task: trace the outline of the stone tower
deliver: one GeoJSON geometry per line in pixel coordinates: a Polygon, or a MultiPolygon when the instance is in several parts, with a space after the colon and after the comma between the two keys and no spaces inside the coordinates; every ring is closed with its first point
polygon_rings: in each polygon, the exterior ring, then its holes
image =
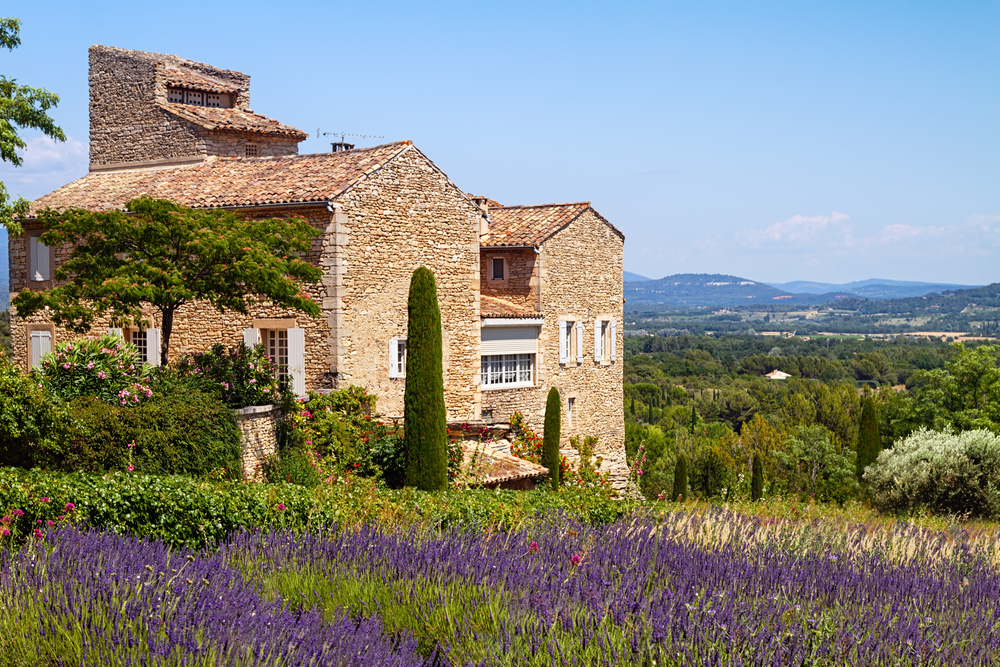
{"type": "Polygon", "coordinates": [[[232,157],[262,157],[298,154],[298,143],[308,136],[300,130],[255,113],[249,107],[249,75],[187,60],[174,56],[95,45],[90,48],[90,154],[91,172],[202,161],[209,156],[232,157]]]}

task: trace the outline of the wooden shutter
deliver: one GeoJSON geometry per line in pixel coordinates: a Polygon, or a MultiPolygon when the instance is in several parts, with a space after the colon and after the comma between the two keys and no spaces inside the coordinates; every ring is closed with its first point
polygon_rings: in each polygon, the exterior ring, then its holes
{"type": "Polygon", "coordinates": [[[563,364],[567,363],[569,354],[569,341],[568,332],[569,322],[563,321],[559,321],[559,362],[563,364]]]}
{"type": "Polygon", "coordinates": [[[481,355],[517,354],[522,353],[537,353],[538,327],[531,326],[525,327],[504,327],[482,327],[481,332],[481,355]]]}
{"type": "Polygon", "coordinates": [[[250,348],[256,347],[260,342],[260,330],[255,328],[249,328],[244,330],[244,344],[250,348]]]}
{"type": "Polygon", "coordinates": [[[30,280],[35,281],[42,280],[38,271],[38,249],[37,237],[29,237],[29,270],[30,280]]]}
{"type": "Polygon", "coordinates": [[[50,263],[50,255],[49,248],[42,243],[38,242],[36,237],[37,266],[38,268],[37,272],[41,277],[37,280],[47,281],[52,279],[50,263]]]}
{"type": "Polygon", "coordinates": [[[603,358],[602,320],[595,320],[594,325],[594,358],[595,362],[600,362],[603,358]]]}
{"type": "Polygon", "coordinates": [[[575,322],[576,334],[577,356],[577,363],[583,363],[583,322],[575,322]]]}
{"type": "Polygon", "coordinates": [[[398,339],[394,338],[389,341],[389,377],[393,379],[400,377],[400,374],[398,362],[398,339]]]}
{"type": "Polygon", "coordinates": [[[147,353],[147,360],[150,365],[156,367],[160,366],[161,354],[161,329],[154,328],[146,329],[147,353]]]}
{"type": "Polygon", "coordinates": [[[610,323],[610,360],[614,363],[616,360],[617,335],[616,328],[616,320],[612,319],[610,323]]]}
{"type": "Polygon", "coordinates": [[[295,328],[287,330],[288,346],[289,374],[292,379],[292,389],[297,396],[305,395],[304,341],[304,329],[295,328]]]}
{"type": "Polygon", "coordinates": [[[34,368],[39,366],[43,355],[47,353],[51,350],[51,332],[47,331],[32,331],[30,336],[31,354],[31,367],[34,368]]]}

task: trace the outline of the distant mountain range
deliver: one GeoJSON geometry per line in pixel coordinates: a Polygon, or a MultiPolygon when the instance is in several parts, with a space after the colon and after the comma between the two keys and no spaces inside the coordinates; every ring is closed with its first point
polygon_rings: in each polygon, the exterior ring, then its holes
{"type": "Polygon", "coordinates": [[[630,282],[647,281],[651,280],[650,278],[626,271],[623,271],[623,282],[630,282]]]}
{"type": "Polygon", "coordinates": [[[802,281],[772,285],[735,276],[720,274],[677,274],[657,280],[627,281],[624,287],[627,308],[638,306],[693,307],[719,307],[756,304],[783,305],[814,305],[844,299],[858,299],[881,300],[913,297],[976,286],[968,286],[873,279],[840,285],[802,281]]]}

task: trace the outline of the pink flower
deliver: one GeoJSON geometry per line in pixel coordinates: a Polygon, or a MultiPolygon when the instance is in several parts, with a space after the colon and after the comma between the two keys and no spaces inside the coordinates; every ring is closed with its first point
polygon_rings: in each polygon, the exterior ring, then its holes
{"type": "Polygon", "coordinates": [[[65,504],[65,510],[68,512],[73,511],[75,508],[75,504],[71,502],[65,504]]]}
{"type": "Polygon", "coordinates": [[[582,558],[578,555],[574,554],[571,559],[571,563],[576,566],[580,566],[582,562],[582,558]]]}
{"type": "Polygon", "coordinates": [[[37,540],[41,540],[43,538],[43,534],[41,530],[36,528],[33,532],[34,535],[37,540]]]}
{"type": "Polygon", "coordinates": [[[46,523],[47,527],[51,527],[55,526],[55,522],[51,520],[48,520],[46,523]]]}
{"type": "Polygon", "coordinates": [[[49,497],[42,497],[38,500],[43,503],[48,503],[50,499],[49,497]]]}
{"type": "Polygon", "coordinates": [[[279,511],[284,511],[287,509],[285,504],[279,503],[276,506],[276,510],[279,511]]]}
{"type": "Polygon", "coordinates": [[[536,541],[533,541],[529,546],[528,551],[531,553],[536,553],[539,551],[539,547],[536,541]]]}
{"type": "Polygon", "coordinates": [[[2,531],[2,536],[6,537],[9,536],[10,536],[10,531],[6,528],[5,527],[2,531]]]}
{"type": "Polygon", "coordinates": [[[98,376],[99,379],[106,379],[107,377],[106,373],[103,371],[99,371],[98,376]]]}
{"type": "Polygon", "coordinates": [[[13,509],[12,514],[19,517],[24,515],[24,514],[23,510],[19,509],[13,509]]]}
{"type": "Polygon", "coordinates": [[[0,523],[7,524],[11,522],[12,520],[10,516],[4,516],[1,520],[0,518],[0,523]]]}
{"type": "Polygon", "coordinates": [[[68,362],[63,365],[63,368],[67,370],[71,368],[72,364],[68,362]]]}
{"type": "Polygon", "coordinates": [[[134,469],[133,465],[131,464],[130,463],[127,467],[128,472],[132,472],[134,469]]]}
{"type": "Polygon", "coordinates": [[[92,361],[88,363],[87,368],[88,370],[92,370],[94,366],[94,364],[92,361]]]}

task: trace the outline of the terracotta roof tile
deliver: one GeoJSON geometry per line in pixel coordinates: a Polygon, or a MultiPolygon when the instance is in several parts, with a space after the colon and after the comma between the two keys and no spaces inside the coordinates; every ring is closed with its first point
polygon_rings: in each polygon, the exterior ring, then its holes
{"type": "Polygon", "coordinates": [[[308,137],[307,133],[262,115],[233,108],[206,107],[174,103],[159,104],[163,109],[176,116],[209,130],[239,131],[270,135],[287,136],[301,141],[308,137]]]}
{"type": "Polygon", "coordinates": [[[235,93],[239,91],[235,86],[209,78],[185,68],[166,69],[166,86],[213,93],[235,93]]]}
{"type": "Polygon", "coordinates": [[[541,477],[548,474],[548,470],[544,467],[512,455],[485,448],[481,444],[464,441],[462,445],[463,451],[463,467],[466,473],[472,477],[478,484],[489,485],[520,479],[541,477]]]}
{"type": "Polygon", "coordinates": [[[132,171],[94,172],[34,201],[31,212],[47,207],[56,208],[78,207],[93,210],[106,210],[124,207],[126,202],[139,196],[168,199],[187,206],[203,208],[320,201],[329,201],[341,194],[366,175],[373,172],[411,147],[411,142],[399,142],[375,147],[335,153],[294,156],[255,158],[207,158],[205,162],[190,165],[132,171]]]}
{"type": "Polygon", "coordinates": [[[554,204],[528,206],[508,206],[489,209],[489,233],[481,236],[481,246],[490,247],[505,247],[531,246],[538,247],[545,241],[586,211],[589,210],[612,229],[619,236],[624,240],[624,235],[591,207],[589,202],[554,204]]]}
{"type": "Polygon", "coordinates": [[[497,297],[481,294],[480,299],[480,305],[481,317],[502,318],[541,318],[542,314],[533,309],[523,307],[506,300],[497,297]]]}

